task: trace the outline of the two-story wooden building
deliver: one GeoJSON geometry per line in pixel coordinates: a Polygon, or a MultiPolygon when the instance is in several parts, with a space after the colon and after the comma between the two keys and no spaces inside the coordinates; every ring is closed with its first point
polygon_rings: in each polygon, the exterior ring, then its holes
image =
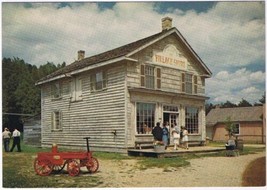
{"type": "Polygon", "coordinates": [[[41,87],[41,100],[42,146],[49,146],[53,143],[69,147],[78,147],[85,146],[85,142],[82,138],[87,136],[91,137],[90,143],[93,150],[126,152],[129,147],[133,147],[136,141],[153,139],[151,132],[156,122],[168,121],[172,123],[176,122],[181,126],[186,126],[189,132],[189,140],[201,141],[206,139],[205,120],[205,79],[211,77],[211,72],[181,34],[172,24],[172,18],[167,17],[162,19],[162,31],[151,36],[126,45],[85,59],[85,51],[79,51],[77,61],[47,76],[35,83],[41,87]]]}

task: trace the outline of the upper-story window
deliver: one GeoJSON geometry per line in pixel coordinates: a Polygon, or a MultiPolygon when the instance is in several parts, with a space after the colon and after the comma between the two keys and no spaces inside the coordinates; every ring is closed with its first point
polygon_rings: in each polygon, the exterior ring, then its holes
{"type": "Polygon", "coordinates": [[[105,89],[107,88],[107,78],[106,73],[105,71],[101,71],[99,72],[98,72],[94,74],[91,75],[91,91],[95,91],[105,89]]]}
{"type": "Polygon", "coordinates": [[[193,89],[191,88],[193,88],[192,77],[194,75],[189,74],[185,74],[185,92],[189,94],[192,94],[193,93],[193,89]]]}
{"type": "Polygon", "coordinates": [[[51,94],[53,99],[61,98],[61,94],[62,90],[61,88],[62,88],[61,84],[58,82],[54,83],[53,83],[51,87],[51,94]]]}
{"type": "Polygon", "coordinates": [[[80,78],[74,77],[71,81],[71,101],[78,101],[82,100],[82,79],[80,78]]]}
{"type": "Polygon", "coordinates": [[[160,89],[161,87],[161,69],[159,68],[155,68],[154,66],[146,65],[141,65],[141,86],[144,87],[151,89],[160,89]]]}
{"type": "Polygon", "coordinates": [[[194,75],[187,73],[182,73],[182,92],[184,92],[190,94],[197,94],[198,88],[198,80],[196,75],[194,75]]]}

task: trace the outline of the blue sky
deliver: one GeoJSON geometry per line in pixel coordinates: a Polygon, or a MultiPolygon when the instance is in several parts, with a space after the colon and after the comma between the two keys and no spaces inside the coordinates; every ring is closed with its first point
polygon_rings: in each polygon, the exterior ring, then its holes
{"type": "Polygon", "coordinates": [[[2,57],[18,57],[31,64],[39,65],[44,64],[48,61],[56,64],[64,62],[69,64],[77,59],[77,51],[81,49],[86,51],[86,56],[91,56],[152,35],[161,31],[161,18],[168,16],[173,17],[173,24],[182,34],[212,72],[214,76],[206,81],[206,95],[210,97],[210,102],[217,103],[228,101],[237,103],[243,98],[252,103],[257,102],[265,92],[265,2],[248,2],[123,2],[94,3],[90,2],[74,3],[28,3],[2,3],[2,57]]]}

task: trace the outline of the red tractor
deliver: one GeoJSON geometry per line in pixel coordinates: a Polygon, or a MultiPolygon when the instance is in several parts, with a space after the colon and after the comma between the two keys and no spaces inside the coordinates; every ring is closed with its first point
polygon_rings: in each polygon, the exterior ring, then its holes
{"type": "Polygon", "coordinates": [[[87,144],[87,151],[81,152],[59,152],[57,148],[57,145],[53,144],[51,152],[41,152],[37,154],[37,158],[35,158],[34,163],[34,169],[37,174],[41,176],[48,176],[52,171],[57,172],[58,172],[62,171],[66,164],[67,166],[67,170],[70,176],[75,176],[79,175],[81,166],[82,167],[86,167],[89,172],[94,173],[98,170],[99,166],[99,163],[97,159],[92,156],[92,152],[89,149],[89,138],[91,137],[85,137],[87,144]]]}

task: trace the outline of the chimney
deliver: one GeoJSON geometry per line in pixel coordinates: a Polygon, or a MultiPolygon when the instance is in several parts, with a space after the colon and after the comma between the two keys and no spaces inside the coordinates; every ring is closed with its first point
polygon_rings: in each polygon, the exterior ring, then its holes
{"type": "Polygon", "coordinates": [[[78,53],[78,61],[79,61],[85,58],[85,51],[81,50],[79,50],[78,53]]]}
{"type": "Polygon", "coordinates": [[[171,29],[172,27],[172,18],[168,17],[164,17],[163,19],[162,17],[162,31],[171,29]]]}

